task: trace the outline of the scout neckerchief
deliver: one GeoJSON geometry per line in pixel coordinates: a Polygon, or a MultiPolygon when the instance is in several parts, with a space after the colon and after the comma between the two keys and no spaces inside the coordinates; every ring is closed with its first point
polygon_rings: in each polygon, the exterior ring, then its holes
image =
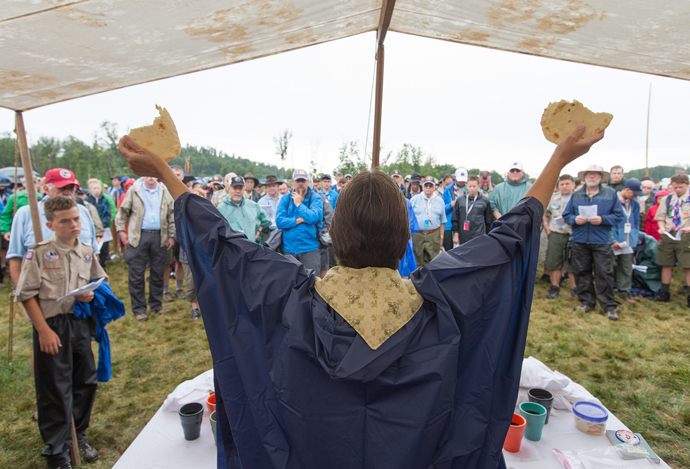
{"type": "Polygon", "coordinates": [[[674,230],[677,231],[679,230],[681,222],[680,215],[680,206],[681,198],[677,196],[677,199],[673,209],[672,221],[674,226],[674,230]]]}

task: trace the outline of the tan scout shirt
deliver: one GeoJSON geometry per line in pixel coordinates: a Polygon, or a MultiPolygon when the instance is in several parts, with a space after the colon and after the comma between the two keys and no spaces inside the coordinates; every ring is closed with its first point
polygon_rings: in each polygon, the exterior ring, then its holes
{"type": "Polygon", "coordinates": [[[96,280],[107,276],[101,267],[92,247],[78,241],[74,247],[70,247],[53,235],[50,239],[42,242],[29,249],[25,255],[22,264],[21,273],[16,290],[17,301],[24,301],[38,295],[38,304],[45,319],[62,314],[73,314],[74,297],[67,298],[58,302],[57,299],[76,289],[96,280]]]}
{"type": "MultiPolygon", "coordinates": [[[[658,221],[664,221],[666,225],[666,230],[670,232],[674,232],[673,217],[673,210],[678,198],[677,194],[672,194],[661,198],[655,218],[658,221]],[[667,199],[671,197],[670,210],[667,214],[667,199]]],[[[680,208],[680,219],[681,221],[680,228],[690,227],[690,191],[688,191],[680,197],[681,201],[680,208]]]]}
{"type": "Polygon", "coordinates": [[[566,223],[562,216],[566,206],[572,196],[572,194],[568,196],[563,196],[559,191],[552,196],[544,216],[549,218],[549,227],[552,232],[564,234],[572,234],[572,227],[566,223]],[[562,224],[555,222],[560,217],[562,224]]]}

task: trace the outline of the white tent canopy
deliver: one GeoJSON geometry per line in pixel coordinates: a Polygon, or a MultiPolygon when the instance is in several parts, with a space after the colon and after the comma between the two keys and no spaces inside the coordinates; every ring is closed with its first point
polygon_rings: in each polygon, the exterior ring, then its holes
{"type": "MultiPolygon", "coordinates": [[[[382,0],[68,0],[0,0],[0,107],[21,111],[84,96],[278,53],[378,29],[382,10],[382,0]]],[[[393,31],[498,49],[690,80],[690,2],[675,0],[652,2],[645,0],[498,0],[449,1],[428,0],[397,0],[389,29],[393,31]]]]}

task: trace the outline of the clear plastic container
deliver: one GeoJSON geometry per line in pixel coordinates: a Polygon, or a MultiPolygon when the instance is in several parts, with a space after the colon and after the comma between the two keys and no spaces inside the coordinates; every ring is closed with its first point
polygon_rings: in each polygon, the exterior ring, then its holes
{"type": "Polygon", "coordinates": [[[608,417],[608,413],[605,408],[597,404],[585,401],[581,401],[574,404],[572,409],[574,416],[576,428],[584,433],[594,435],[603,435],[606,430],[606,424],[608,417]]]}

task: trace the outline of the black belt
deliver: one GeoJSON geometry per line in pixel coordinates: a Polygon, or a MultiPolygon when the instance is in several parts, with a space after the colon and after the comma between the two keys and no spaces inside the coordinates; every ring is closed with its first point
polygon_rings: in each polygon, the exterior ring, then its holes
{"type": "Polygon", "coordinates": [[[141,233],[160,234],[161,230],[148,230],[143,229],[142,228],[141,233]]]}

